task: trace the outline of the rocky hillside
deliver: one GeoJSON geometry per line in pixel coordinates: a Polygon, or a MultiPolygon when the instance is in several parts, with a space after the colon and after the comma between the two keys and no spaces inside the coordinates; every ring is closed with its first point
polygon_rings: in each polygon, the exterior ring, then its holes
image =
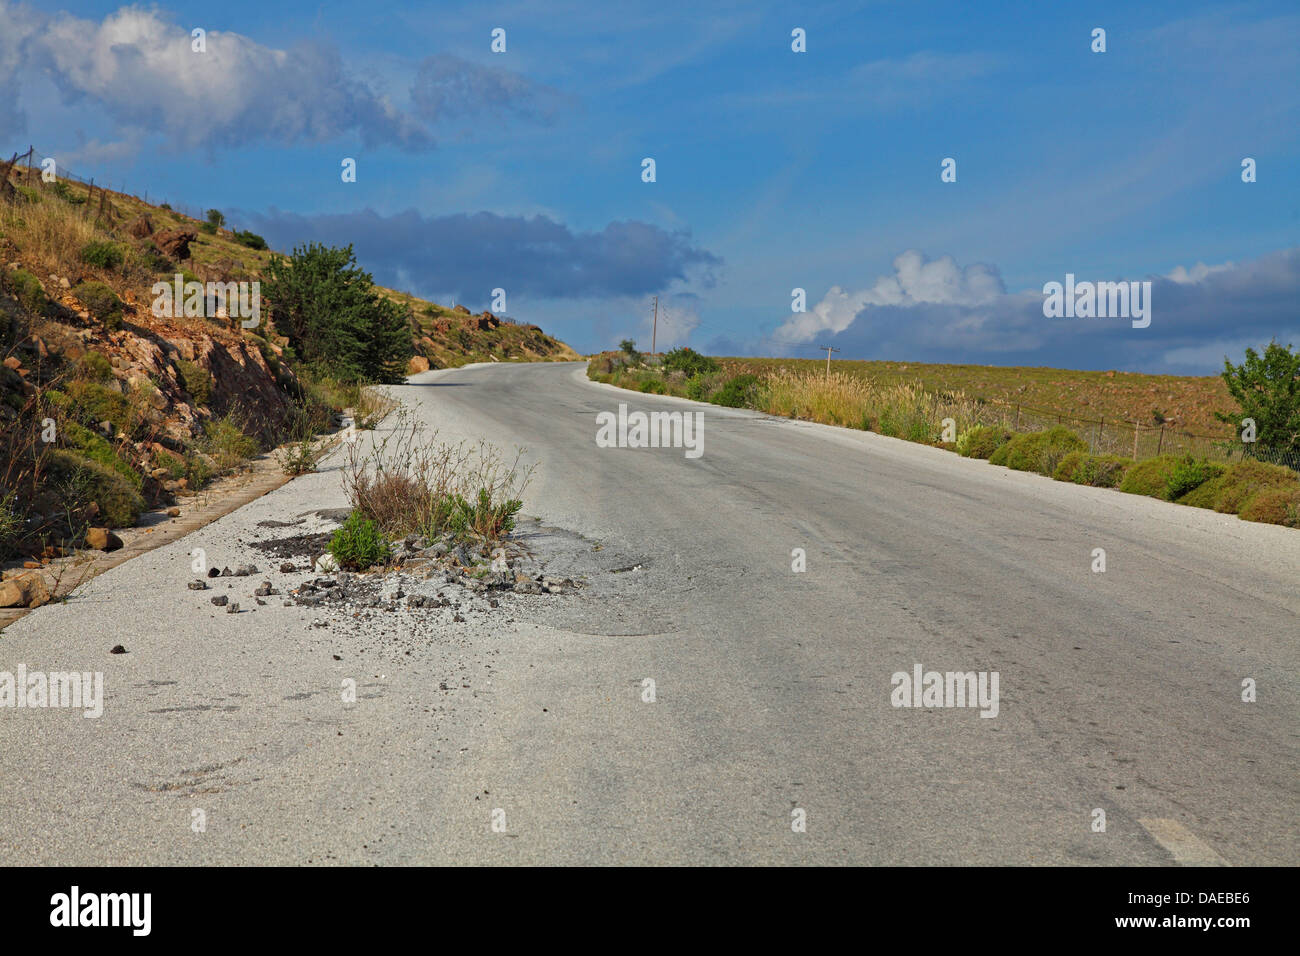
{"type": "MultiPolygon", "coordinates": [[[[274,309],[263,301],[259,324],[247,329],[220,307],[191,316],[156,317],[152,287],[159,281],[251,282],[259,279],[273,254],[259,236],[224,228],[220,215],[205,223],[135,197],[70,182],[43,183],[38,174],[0,162],[0,509],[0,559],[58,554],[83,543],[89,528],[131,525],[145,508],[164,505],[280,442],[329,427],[333,411],[354,403],[360,386],[330,380],[302,367],[275,328],[274,309]]],[[[481,361],[571,359],[574,351],[531,325],[450,309],[390,289],[381,292],[409,310],[411,372],[481,361]]]]}

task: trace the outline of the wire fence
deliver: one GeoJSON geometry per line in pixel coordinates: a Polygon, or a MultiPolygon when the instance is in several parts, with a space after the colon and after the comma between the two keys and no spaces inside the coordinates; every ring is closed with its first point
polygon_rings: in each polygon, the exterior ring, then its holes
{"type": "MultiPolygon", "coordinates": [[[[68,198],[75,203],[83,202],[98,215],[101,208],[111,218],[116,212],[114,197],[123,198],[136,195],[128,192],[127,184],[123,182],[115,186],[101,177],[98,184],[93,176],[83,176],[59,163],[56,158],[42,153],[29,144],[27,151],[10,153],[7,159],[0,153],[0,172],[9,170],[7,181],[30,189],[57,188],[60,183],[69,191],[68,198]],[[50,171],[55,179],[48,182],[44,176],[47,161],[53,161],[50,171]],[[77,186],[84,187],[84,194],[77,186]]],[[[167,202],[165,207],[201,223],[204,211],[176,202],[167,202]]],[[[146,202],[150,202],[147,190],[138,197],[146,202]]]]}
{"type": "Polygon", "coordinates": [[[1108,454],[1140,460],[1167,454],[1188,455],[1222,461],[1232,461],[1247,458],[1285,466],[1300,472],[1300,451],[1272,449],[1254,442],[1242,442],[1230,431],[1212,435],[1178,427],[1172,423],[1148,424],[1120,419],[1095,419],[1073,415],[1062,410],[991,400],[978,401],[976,418],[980,424],[1003,427],[1016,432],[1038,431],[1060,425],[1067,427],[1087,441],[1092,454],[1108,454]]]}

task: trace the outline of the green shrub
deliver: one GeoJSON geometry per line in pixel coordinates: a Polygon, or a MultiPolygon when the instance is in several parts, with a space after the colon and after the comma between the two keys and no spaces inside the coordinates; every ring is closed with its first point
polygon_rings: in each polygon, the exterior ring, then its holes
{"type": "Polygon", "coordinates": [[[65,422],[62,427],[63,436],[68,446],[90,459],[115,471],[131,483],[134,488],[138,490],[142,487],[142,476],[131,464],[119,456],[116,448],[106,439],[75,422],[65,422]]]}
{"type": "Polygon", "coordinates": [[[430,530],[437,534],[449,534],[455,541],[476,536],[494,540],[514,529],[516,516],[522,505],[522,500],[515,498],[505,499],[493,504],[491,491],[481,487],[475,500],[471,501],[458,493],[450,493],[435,502],[430,530]]]}
{"type": "Polygon", "coordinates": [[[1055,479],[1096,487],[1115,488],[1120,482],[1133,461],[1117,456],[1110,455],[1098,456],[1075,450],[1063,458],[1052,475],[1055,479]]]}
{"type": "Polygon", "coordinates": [[[1300,528],[1300,483],[1293,487],[1280,486],[1264,488],[1251,497],[1240,510],[1240,517],[1244,520],[1281,525],[1293,528],[1300,528]]]}
{"type": "Polygon", "coordinates": [[[342,525],[334,532],[328,548],[340,567],[353,570],[364,570],[382,561],[388,553],[388,546],[375,522],[362,516],[359,512],[353,511],[342,525]]]}
{"type": "Polygon", "coordinates": [[[1224,466],[1213,463],[1205,459],[1198,459],[1189,454],[1177,462],[1171,470],[1167,480],[1165,498],[1171,501],[1176,501],[1211,479],[1218,477],[1224,470],[1224,466]]]}
{"type": "Polygon", "coordinates": [[[164,274],[173,273],[175,267],[173,262],[151,242],[147,242],[137,253],[137,259],[144,268],[150,272],[164,274]]]}
{"type": "Polygon", "coordinates": [[[685,385],[686,397],[696,401],[706,401],[714,383],[713,377],[707,374],[699,373],[690,377],[685,385]]]}
{"type": "Polygon", "coordinates": [[[193,400],[193,404],[201,406],[207,405],[211,394],[213,380],[209,371],[197,363],[186,360],[180,360],[175,363],[178,373],[179,383],[193,400]]]}
{"type": "Polygon", "coordinates": [[[635,341],[631,339],[625,339],[620,342],[620,350],[623,355],[624,364],[639,365],[644,363],[644,355],[636,349],[635,341]]]}
{"type": "Polygon", "coordinates": [[[46,315],[50,310],[50,301],[36,276],[24,269],[6,270],[0,274],[0,281],[8,292],[14,296],[25,310],[36,315],[46,315]]]}
{"type": "Polygon", "coordinates": [[[987,459],[999,448],[1011,440],[1014,434],[1011,430],[998,426],[976,425],[960,434],[956,443],[956,452],[965,457],[987,459]]]}
{"type": "Polygon", "coordinates": [[[1177,499],[1179,504],[1213,510],[1218,496],[1225,483],[1224,476],[1219,476],[1205,481],[1189,492],[1177,499]]]}
{"type": "Polygon", "coordinates": [[[1061,425],[1044,431],[1016,435],[994,451],[989,460],[992,464],[1004,465],[1014,470],[1031,471],[1048,476],[1052,475],[1062,460],[1071,452],[1089,450],[1087,442],[1061,425]]]}
{"type": "Polygon", "coordinates": [[[116,471],[78,453],[64,449],[52,450],[47,459],[49,476],[60,489],[71,506],[83,507],[93,501],[98,505],[99,511],[94,523],[111,528],[125,527],[133,524],[145,507],[144,501],[130,482],[116,471]]]}
{"type": "Polygon", "coordinates": [[[73,192],[66,182],[60,181],[54,183],[49,187],[56,196],[73,205],[80,205],[85,204],[87,200],[87,196],[83,194],[73,192]]]}
{"type": "Polygon", "coordinates": [[[35,189],[21,185],[16,185],[16,189],[29,203],[39,203],[41,199],[40,195],[35,189]]]}
{"type": "Polygon", "coordinates": [[[263,299],[269,305],[277,332],[286,335],[293,350],[307,362],[338,378],[390,384],[405,382],[408,357],[412,354],[410,307],[400,306],[377,291],[371,275],[358,268],[351,246],[339,248],[310,244],[295,248],[291,257],[272,256],[261,280],[263,299]]]}
{"type": "Polygon", "coordinates": [[[81,421],[94,425],[108,420],[118,431],[132,436],[139,422],[138,412],[126,397],[98,382],[80,382],[74,381],[67,384],[66,391],[73,404],[77,416],[81,421]]]}
{"type": "Polygon", "coordinates": [[[1239,429],[1243,418],[1252,418],[1256,424],[1256,437],[1261,446],[1281,451],[1300,451],[1300,352],[1293,352],[1290,345],[1284,346],[1272,340],[1261,355],[1252,348],[1245,349],[1245,360],[1241,366],[1233,366],[1226,358],[1222,377],[1230,394],[1240,406],[1240,412],[1230,413],[1216,412],[1217,419],[1239,429]]]}
{"type": "Polygon", "coordinates": [[[187,461],[183,456],[164,449],[154,450],[153,457],[156,466],[165,469],[171,479],[179,479],[188,476],[189,468],[187,461]]]}
{"type": "Polygon", "coordinates": [[[734,377],[726,381],[709,399],[713,404],[736,408],[752,406],[756,402],[759,385],[759,380],[756,375],[746,373],[734,377]]]}
{"type": "Polygon", "coordinates": [[[191,450],[186,453],[184,460],[185,465],[184,476],[187,480],[187,486],[191,489],[199,489],[205,486],[211,479],[214,473],[212,465],[196,450],[191,450]]]}
{"type": "Polygon", "coordinates": [[[85,305],[90,314],[101,322],[108,330],[112,331],[121,328],[124,305],[111,288],[101,282],[84,282],[77,285],[72,291],[76,298],[85,305]]]}
{"type": "Polygon", "coordinates": [[[1218,512],[1240,514],[1257,494],[1271,489],[1292,489],[1300,486],[1300,475],[1284,466],[1273,465],[1253,460],[1247,460],[1231,465],[1218,480],[1213,508],[1218,512]]]}
{"type": "Polygon", "coordinates": [[[114,243],[106,241],[93,241],[83,246],[80,252],[80,259],[87,264],[101,269],[110,270],[120,267],[125,259],[122,249],[114,243]]]}
{"type": "Polygon", "coordinates": [[[87,351],[78,364],[81,375],[87,380],[97,382],[106,382],[114,378],[111,364],[108,358],[96,351],[87,351]]]}
{"type": "Polygon", "coordinates": [[[246,434],[237,418],[232,414],[228,414],[222,418],[205,423],[202,450],[216,461],[218,469],[223,471],[241,464],[259,453],[260,447],[256,439],[246,434]]]}
{"type": "Polygon", "coordinates": [[[1181,458],[1173,455],[1164,455],[1136,463],[1128,471],[1119,487],[1122,492],[1164,499],[1168,490],[1170,477],[1181,458]]]}
{"type": "Polygon", "coordinates": [[[680,371],[689,377],[718,371],[719,365],[713,358],[703,355],[687,347],[683,346],[669,351],[663,355],[661,364],[664,369],[680,371]]]}
{"type": "Polygon", "coordinates": [[[250,231],[234,231],[233,236],[236,241],[242,245],[257,250],[264,250],[268,248],[267,244],[264,238],[250,231]]]}

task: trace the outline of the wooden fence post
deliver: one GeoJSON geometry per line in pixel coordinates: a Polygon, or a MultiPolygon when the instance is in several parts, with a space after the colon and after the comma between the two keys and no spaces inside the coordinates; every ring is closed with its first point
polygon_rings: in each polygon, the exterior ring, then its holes
{"type": "Polygon", "coordinates": [[[1138,440],[1140,425],[1136,420],[1134,423],[1133,458],[1136,462],[1138,458],[1138,440]]]}
{"type": "Polygon", "coordinates": [[[1165,425],[1162,423],[1159,437],[1158,441],[1157,456],[1158,458],[1161,453],[1163,441],[1163,437],[1165,429],[1165,425]]]}

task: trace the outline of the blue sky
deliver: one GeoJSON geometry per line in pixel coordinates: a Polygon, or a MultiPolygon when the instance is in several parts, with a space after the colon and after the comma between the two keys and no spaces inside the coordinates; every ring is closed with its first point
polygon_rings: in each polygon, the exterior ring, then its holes
{"type": "Polygon", "coordinates": [[[493,287],[507,290],[507,314],[537,323],[584,351],[610,347],[627,335],[648,346],[650,296],[661,296],[660,346],[685,343],[713,353],[815,355],[817,345],[838,345],[846,357],[1209,373],[1273,337],[1300,346],[1300,12],[1293,3],[1175,3],[445,4],[176,3],[136,8],[107,3],[28,6],[0,1],[0,80],[17,95],[0,107],[0,146],[11,152],[30,143],[76,172],[195,209],[216,207],[284,248],[305,239],[354,244],[362,263],[382,282],[431,298],[488,308],[493,287]],[[1042,316],[1043,283],[1077,279],[1152,281],[1152,324],[1139,330],[1123,319],[1049,319],[1042,316]],[[357,183],[340,182],[342,158],[358,160],[357,183]],[[207,53],[190,51],[191,28],[207,30],[207,53]],[[791,313],[793,288],[805,289],[808,313],[791,313]],[[956,159],[957,182],[940,182],[943,158],[956,159]],[[1242,158],[1257,161],[1257,182],[1241,182],[1242,158]],[[491,30],[506,30],[506,53],[491,52],[491,30]],[[642,158],[655,158],[657,182],[642,182],[642,158]],[[806,30],[807,52],[791,51],[793,28],[806,30]],[[1095,27],[1106,29],[1106,53],[1091,51],[1095,27]]]}

